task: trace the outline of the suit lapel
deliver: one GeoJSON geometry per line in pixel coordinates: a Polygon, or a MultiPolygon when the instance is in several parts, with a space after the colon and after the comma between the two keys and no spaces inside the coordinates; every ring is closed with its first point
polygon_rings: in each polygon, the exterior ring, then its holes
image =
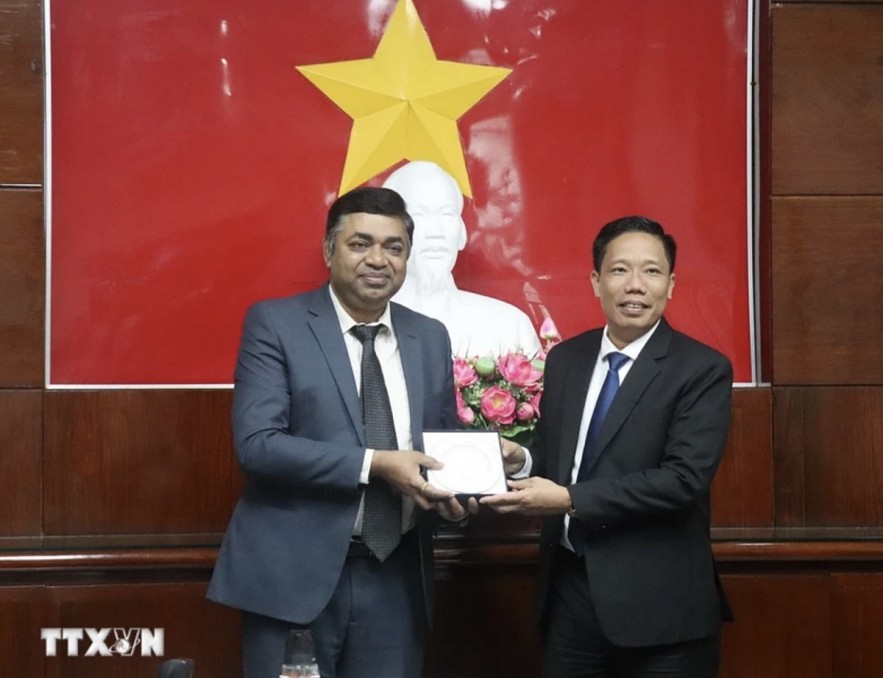
{"type": "Polygon", "coordinates": [[[564,452],[563,462],[559,468],[557,482],[568,485],[571,477],[579,434],[579,429],[585,406],[589,385],[600,348],[602,331],[595,331],[586,336],[586,340],[579,350],[577,363],[568,366],[568,374],[563,397],[562,420],[565,424],[562,428],[561,448],[564,452]]]}
{"type": "Polygon", "coordinates": [[[413,448],[418,450],[422,449],[422,434],[424,385],[423,378],[423,359],[421,343],[416,331],[406,314],[402,313],[397,305],[391,303],[391,315],[397,342],[408,395],[413,448]]]}
{"type": "Polygon", "coordinates": [[[318,291],[314,300],[310,306],[308,323],[325,358],[334,381],[343,400],[352,425],[356,432],[362,445],[366,445],[359,398],[349,358],[339,322],[330,298],[330,292],[327,285],[318,291]]]}
{"type": "Polygon", "coordinates": [[[628,373],[613,402],[603,423],[599,439],[599,456],[604,453],[606,447],[632,411],[649,385],[657,376],[662,369],[659,363],[668,353],[672,331],[666,321],[662,319],[659,326],[642,351],[628,373]]]}

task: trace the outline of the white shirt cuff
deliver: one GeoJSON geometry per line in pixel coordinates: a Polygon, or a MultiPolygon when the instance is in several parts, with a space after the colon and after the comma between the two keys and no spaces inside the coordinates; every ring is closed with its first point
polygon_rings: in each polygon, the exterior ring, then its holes
{"type": "Polygon", "coordinates": [[[510,478],[517,480],[524,479],[529,477],[532,469],[532,459],[529,449],[523,446],[525,453],[525,460],[524,464],[520,470],[510,476],[510,478]]]}
{"type": "Polygon", "coordinates": [[[369,483],[370,475],[370,471],[375,449],[366,449],[359,480],[359,484],[366,485],[369,483]]]}

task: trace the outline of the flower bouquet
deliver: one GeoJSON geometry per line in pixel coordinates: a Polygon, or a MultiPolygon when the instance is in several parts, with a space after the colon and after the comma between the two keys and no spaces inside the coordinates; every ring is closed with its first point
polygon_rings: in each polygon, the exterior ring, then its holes
{"type": "Polygon", "coordinates": [[[548,317],[541,326],[540,336],[543,341],[543,348],[537,355],[527,356],[523,352],[515,351],[497,357],[491,356],[455,357],[453,367],[458,420],[467,428],[498,431],[504,437],[525,445],[530,443],[540,415],[540,403],[543,387],[543,376],[546,354],[551,347],[561,340],[553,321],[548,317]]]}

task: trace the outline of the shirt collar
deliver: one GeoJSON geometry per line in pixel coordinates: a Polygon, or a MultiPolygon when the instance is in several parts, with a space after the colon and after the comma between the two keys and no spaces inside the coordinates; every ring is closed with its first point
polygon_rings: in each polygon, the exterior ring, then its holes
{"type": "Polygon", "coordinates": [[[637,360],[640,353],[659,326],[661,319],[656,322],[652,328],[636,340],[628,344],[621,349],[617,348],[608,337],[608,328],[606,325],[601,339],[600,357],[604,358],[612,352],[618,352],[626,355],[633,361],[637,360]]]}
{"type": "MultiPolygon", "coordinates": [[[[357,322],[350,316],[341,303],[335,292],[333,286],[329,285],[329,290],[333,307],[336,315],[343,335],[348,334],[351,328],[362,323],[357,322]]],[[[377,321],[366,324],[371,325],[379,324],[384,326],[390,333],[394,333],[391,318],[390,304],[387,303],[382,314],[377,321]]]]}

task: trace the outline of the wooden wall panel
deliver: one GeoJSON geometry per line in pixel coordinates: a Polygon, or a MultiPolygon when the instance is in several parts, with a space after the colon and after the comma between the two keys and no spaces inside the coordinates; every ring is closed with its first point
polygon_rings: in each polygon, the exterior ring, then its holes
{"type": "Polygon", "coordinates": [[[42,191],[0,189],[0,304],[0,386],[41,386],[43,382],[44,342],[44,283],[45,269],[42,191]]]}
{"type": "Polygon", "coordinates": [[[0,494],[0,539],[8,537],[40,535],[42,524],[41,506],[42,502],[42,392],[34,390],[6,391],[0,390],[0,476],[3,480],[3,490],[0,494]]]}
{"type": "Polygon", "coordinates": [[[844,384],[883,384],[883,351],[879,348],[883,329],[883,277],[880,273],[883,257],[883,197],[854,197],[850,198],[775,198],[772,205],[773,223],[773,368],[775,385],[844,384]]]}
{"type": "Polygon", "coordinates": [[[728,446],[712,487],[712,519],[714,527],[770,527],[774,524],[772,440],[772,396],[769,388],[735,389],[733,395],[732,419],[728,446]]]}
{"type": "MultiPolygon", "coordinates": [[[[721,678],[795,677],[806,678],[864,678],[878,675],[882,657],[877,638],[883,619],[883,576],[870,564],[856,572],[854,563],[805,571],[805,564],[783,570],[780,563],[724,563],[723,583],[737,619],[723,628],[721,678]]],[[[0,586],[0,676],[43,676],[44,658],[38,630],[43,626],[164,628],[166,657],[187,656],[197,660],[197,675],[231,678],[240,676],[239,612],[203,600],[209,568],[200,566],[178,572],[120,571],[99,573],[53,573],[63,579],[46,586],[0,586]]],[[[499,549],[478,561],[442,562],[435,573],[438,593],[436,627],[427,646],[426,678],[443,676],[537,678],[541,645],[532,618],[535,561],[524,554],[512,559],[499,549]]],[[[62,656],[45,660],[46,676],[61,678],[84,676],[152,675],[159,658],[79,658],[62,656]]]]}
{"type": "Polygon", "coordinates": [[[834,577],[832,626],[833,630],[835,678],[875,678],[880,675],[883,664],[883,646],[880,642],[879,633],[883,626],[883,577],[878,575],[858,574],[839,574],[834,577]]]}
{"type": "Polygon", "coordinates": [[[772,189],[774,194],[878,194],[883,186],[883,73],[879,63],[883,55],[880,37],[883,33],[883,4],[867,5],[806,4],[773,7],[772,14],[772,158],[772,189]]]}
{"type": "Polygon", "coordinates": [[[44,675],[45,664],[43,644],[40,637],[40,629],[54,624],[48,608],[45,589],[38,587],[0,587],[0,667],[0,676],[28,678],[37,678],[44,675]]]}
{"type": "Polygon", "coordinates": [[[43,69],[42,10],[40,0],[0,0],[0,90],[3,94],[3,104],[0,108],[0,184],[43,184],[43,69]]]}
{"type": "Polygon", "coordinates": [[[720,678],[755,678],[766,677],[832,678],[831,602],[829,576],[795,574],[767,575],[732,575],[723,577],[723,584],[732,605],[736,622],[724,625],[720,678]]]}
{"type": "Polygon", "coordinates": [[[230,428],[231,391],[148,391],[47,392],[45,398],[45,506],[45,532],[49,535],[93,534],[196,533],[225,531],[233,504],[241,488],[240,472],[233,457],[230,428]]]}
{"type": "Polygon", "coordinates": [[[777,525],[782,526],[807,527],[878,527],[883,525],[883,465],[883,387],[847,388],[774,389],[774,399],[777,525]]]}
{"type": "Polygon", "coordinates": [[[755,187],[752,197],[755,206],[756,222],[754,226],[755,248],[755,262],[754,291],[756,307],[755,330],[755,340],[758,344],[758,359],[759,380],[763,383],[772,383],[771,326],[771,212],[771,154],[766,150],[772,148],[771,101],[771,23],[769,9],[766,2],[756,3],[756,85],[753,89],[757,108],[757,128],[754,132],[756,148],[755,155],[755,187]]]}
{"type": "Polygon", "coordinates": [[[425,678],[485,678],[496,676],[534,678],[540,675],[540,637],[533,623],[533,604],[535,589],[535,567],[532,563],[527,566],[477,566],[442,569],[436,576],[436,614],[435,627],[427,646],[425,678]]]}
{"type": "MultiPolygon", "coordinates": [[[[206,583],[130,584],[125,585],[71,586],[52,587],[48,589],[51,605],[56,608],[61,627],[134,628],[164,629],[164,654],[162,658],[141,656],[137,649],[135,656],[89,657],[67,657],[65,652],[54,658],[46,658],[46,678],[99,678],[115,676],[152,676],[163,659],[188,656],[196,661],[196,676],[232,677],[241,675],[241,661],[239,613],[204,599],[206,583]]],[[[79,653],[85,654],[89,643],[82,641],[79,653]]]]}

